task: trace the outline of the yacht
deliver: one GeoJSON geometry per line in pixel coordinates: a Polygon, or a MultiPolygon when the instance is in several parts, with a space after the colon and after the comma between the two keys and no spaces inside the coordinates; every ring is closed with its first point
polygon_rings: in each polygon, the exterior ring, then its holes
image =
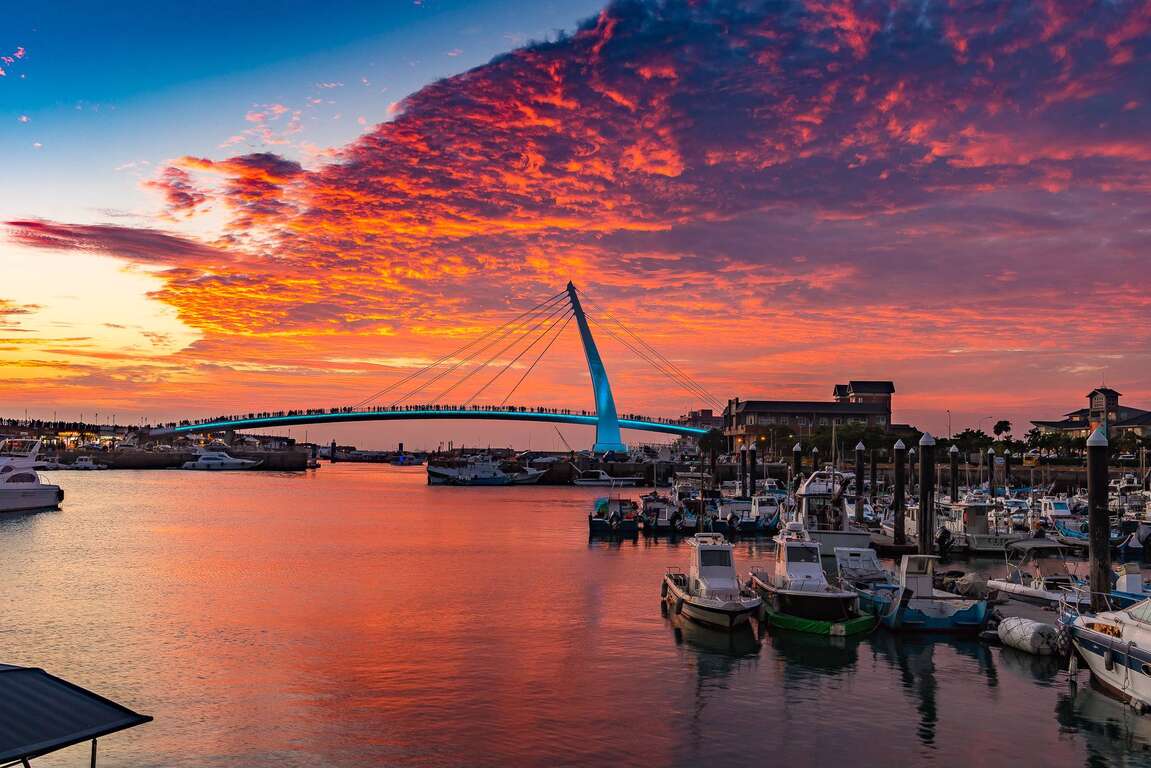
{"type": "Polygon", "coordinates": [[[774,538],[778,545],[774,567],[770,569],[751,569],[749,585],[765,600],[769,623],[780,627],[819,634],[845,635],[870,629],[876,624],[874,618],[860,616],[858,597],[854,591],[834,587],[828,582],[821,563],[820,545],[812,539],[799,523],[792,521],[774,538]]]}
{"type": "Polygon", "coordinates": [[[639,476],[615,477],[602,470],[582,470],[572,480],[573,484],[579,486],[602,487],[633,487],[642,483],[645,479],[639,476]]]}
{"type": "Polygon", "coordinates": [[[691,561],[688,574],[675,569],[669,569],[664,578],[661,589],[661,597],[675,613],[702,623],[726,629],[732,629],[749,623],[753,616],[757,616],[762,606],[762,599],[741,585],[733,560],[733,546],[719,533],[698,533],[691,540],[691,561]]]}
{"type": "Polygon", "coordinates": [[[36,457],[40,449],[40,440],[0,440],[0,512],[21,512],[36,509],[51,509],[59,506],[64,497],[64,492],[57,486],[45,483],[36,472],[36,457]]]}
{"type": "Polygon", "coordinates": [[[501,462],[488,455],[471,455],[461,462],[427,464],[427,481],[429,485],[476,486],[501,486],[537,484],[547,470],[524,467],[514,462],[501,462]]]}
{"type": "Polygon", "coordinates": [[[811,539],[818,544],[830,555],[836,547],[860,548],[868,546],[871,540],[871,532],[855,527],[845,509],[843,495],[850,476],[829,468],[812,473],[803,483],[796,494],[798,506],[795,520],[811,539]]]}
{"type": "Polygon", "coordinates": [[[1143,711],[1151,707],[1151,641],[1151,598],[1120,609],[1075,615],[1069,624],[1072,642],[1080,657],[1085,660],[1094,679],[1114,695],[1143,711]]]}
{"type": "Polygon", "coordinates": [[[182,463],[182,468],[188,470],[206,470],[211,471],[242,470],[251,469],[263,462],[255,460],[235,458],[222,451],[211,451],[202,449],[198,451],[195,459],[182,463]]]}

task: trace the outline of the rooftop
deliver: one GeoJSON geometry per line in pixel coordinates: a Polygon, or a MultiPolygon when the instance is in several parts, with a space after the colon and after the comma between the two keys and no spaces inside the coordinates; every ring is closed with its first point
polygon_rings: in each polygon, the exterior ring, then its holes
{"type": "Polygon", "coordinates": [[[887,395],[894,394],[895,388],[892,381],[869,380],[850,380],[847,385],[848,389],[851,394],[882,394],[887,395]]]}
{"type": "Polygon", "coordinates": [[[863,415],[874,414],[887,414],[887,407],[880,403],[859,403],[815,401],[753,400],[739,401],[735,408],[736,413],[750,412],[765,413],[818,413],[855,414],[863,415]]]}

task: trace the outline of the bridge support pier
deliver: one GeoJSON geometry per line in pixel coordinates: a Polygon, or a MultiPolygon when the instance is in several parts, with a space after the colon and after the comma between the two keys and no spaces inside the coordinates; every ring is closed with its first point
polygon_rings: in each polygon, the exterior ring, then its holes
{"type": "Polygon", "coordinates": [[[577,323],[591,378],[595,400],[597,420],[596,427],[596,438],[593,450],[598,453],[605,452],[627,452],[627,447],[622,441],[618,416],[605,367],[598,351],[574,284],[569,281],[567,288],[570,303],[577,323]]]}

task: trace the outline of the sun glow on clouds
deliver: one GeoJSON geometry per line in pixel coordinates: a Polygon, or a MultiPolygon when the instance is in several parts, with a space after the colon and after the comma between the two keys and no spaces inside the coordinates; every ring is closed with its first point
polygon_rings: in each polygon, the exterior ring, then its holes
{"type": "MultiPolygon", "coordinates": [[[[176,159],[146,183],[163,197],[167,225],[184,229],[209,211],[221,225],[208,235],[34,221],[10,224],[10,237],[25,247],[98,252],[156,269],[161,283],[152,293],[202,338],[164,361],[188,381],[213,380],[221,396],[199,404],[295,405],[322,391],[350,401],[378,387],[381,366],[402,373],[574,281],[720,393],[819,396],[842,376],[896,378],[907,418],[999,392],[1003,408],[1060,405],[1094,383],[1101,353],[1125,352],[1108,364],[1109,380],[1145,380],[1151,370],[1146,222],[1151,192],[1151,127],[1143,91],[1151,44],[1151,3],[1030,3],[895,5],[839,0],[782,3],[616,3],[566,38],[513,51],[481,67],[435,83],[381,111],[395,114],[313,168],[269,152],[176,159]]],[[[619,348],[609,351],[617,396],[627,410],[663,411],[663,385],[619,348]]],[[[275,104],[252,108],[247,129],[224,147],[256,138],[273,146],[298,125],[299,113],[275,104]]],[[[590,397],[569,387],[573,371],[556,363],[523,398],[579,406],[590,397]]],[[[124,391],[165,393],[162,383],[127,381],[124,391]]]]}

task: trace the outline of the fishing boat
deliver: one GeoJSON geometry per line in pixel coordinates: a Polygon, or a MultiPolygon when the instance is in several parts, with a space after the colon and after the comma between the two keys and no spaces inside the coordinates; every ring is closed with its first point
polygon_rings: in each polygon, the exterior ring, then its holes
{"type": "Polygon", "coordinates": [[[798,522],[788,523],[775,538],[778,548],[774,567],[770,569],[751,569],[749,584],[765,601],[765,610],[769,624],[777,627],[815,634],[843,636],[869,631],[877,624],[874,616],[860,614],[858,598],[854,591],[834,587],[828,582],[821,563],[820,544],[812,539],[798,522]]]}
{"type": "Polygon", "coordinates": [[[644,482],[644,478],[639,476],[615,477],[602,470],[583,470],[573,478],[572,483],[577,486],[600,487],[634,487],[644,482]]]}
{"type": "Polygon", "coordinates": [[[1093,613],[1072,612],[1069,624],[1072,643],[1080,658],[1085,660],[1093,677],[1104,689],[1143,712],[1151,707],[1151,599],[1146,599],[1127,607],[1093,613]]]}
{"type": "Polygon", "coordinates": [[[641,497],[642,510],[641,515],[644,533],[650,535],[669,534],[675,532],[676,523],[679,517],[679,511],[674,501],[656,492],[652,492],[641,497]]]}
{"type": "Polygon", "coordinates": [[[500,486],[537,484],[546,471],[523,466],[513,461],[500,461],[487,454],[468,455],[463,460],[429,463],[426,467],[428,485],[477,486],[500,486]]]}
{"type": "Polygon", "coordinates": [[[870,531],[855,527],[846,513],[843,496],[849,477],[829,467],[812,473],[803,483],[796,493],[798,506],[795,513],[795,520],[811,539],[820,545],[829,557],[836,547],[866,547],[870,541],[870,531]]]}
{"type": "Polygon", "coordinates": [[[222,451],[210,451],[201,449],[197,451],[196,459],[182,463],[182,468],[186,470],[227,471],[252,469],[259,465],[262,461],[236,458],[222,451]]]}
{"type": "Polygon", "coordinates": [[[77,457],[71,465],[67,465],[66,468],[72,470],[80,470],[84,471],[103,470],[108,469],[107,465],[97,463],[89,456],[83,455],[77,457]]]}
{"type": "Polygon", "coordinates": [[[589,527],[589,535],[593,537],[609,537],[632,538],[638,536],[640,519],[638,503],[629,499],[603,497],[596,500],[592,513],[588,515],[589,527]]]}
{"type": "Polygon", "coordinates": [[[1028,538],[1028,534],[1012,532],[1010,525],[993,526],[988,516],[993,507],[988,497],[981,494],[968,494],[958,502],[941,505],[942,509],[946,514],[942,520],[942,528],[950,533],[956,549],[960,549],[972,555],[1002,554],[1007,543],[1028,538]]]}
{"type": "Polygon", "coordinates": [[[1068,557],[1074,550],[1058,541],[1045,538],[1031,538],[1009,543],[1005,550],[1007,572],[1005,576],[988,580],[988,587],[1012,599],[1048,607],[1057,607],[1062,603],[1089,604],[1090,600],[1081,590],[1087,581],[1082,571],[1085,564],[1070,561],[1068,557]]]}
{"type": "Polygon", "coordinates": [[[732,629],[749,623],[760,611],[762,604],[761,598],[741,585],[734,563],[732,546],[722,535],[715,533],[698,533],[691,540],[691,559],[688,574],[673,568],[665,574],[661,589],[661,597],[675,613],[701,623],[726,629],[732,629]]]}
{"type": "Polygon", "coordinates": [[[988,600],[966,597],[934,588],[934,565],[938,557],[925,555],[903,555],[897,579],[882,566],[875,551],[869,548],[837,548],[835,552],[837,568],[842,584],[859,595],[860,611],[876,616],[883,625],[892,630],[944,632],[974,632],[982,629],[988,618],[988,600]]]}

